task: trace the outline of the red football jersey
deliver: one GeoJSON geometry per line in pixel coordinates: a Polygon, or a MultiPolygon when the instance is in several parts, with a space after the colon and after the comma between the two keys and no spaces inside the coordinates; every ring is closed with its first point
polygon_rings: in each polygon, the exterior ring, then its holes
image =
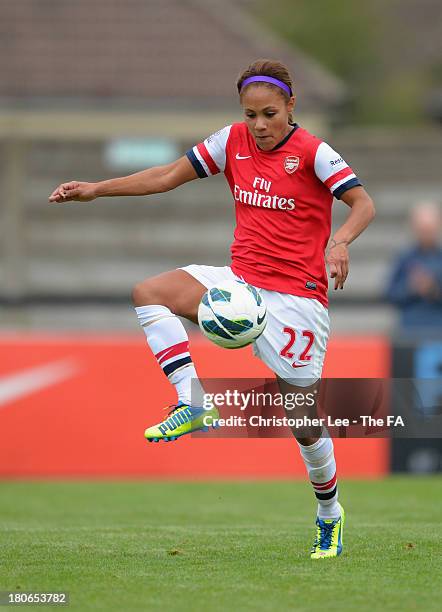
{"type": "Polygon", "coordinates": [[[271,151],[260,150],[244,122],[223,128],[186,153],[200,178],[224,172],[233,195],[236,212],[236,226],[231,251],[233,272],[252,285],[266,289],[316,299],[326,306],[328,285],[324,254],[331,232],[331,210],[333,197],[340,198],[345,191],[361,183],[341,156],[327,144],[295,124],[292,131],[271,151]]]}

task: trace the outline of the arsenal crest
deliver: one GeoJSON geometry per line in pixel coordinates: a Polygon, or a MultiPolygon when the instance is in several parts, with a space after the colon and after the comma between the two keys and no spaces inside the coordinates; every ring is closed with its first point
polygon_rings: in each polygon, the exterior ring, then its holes
{"type": "Polygon", "coordinates": [[[285,158],[284,163],[284,168],[287,173],[291,174],[295,172],[298,168],[299,166],[300,160],[298,156],[289,156],[285,158]]]}

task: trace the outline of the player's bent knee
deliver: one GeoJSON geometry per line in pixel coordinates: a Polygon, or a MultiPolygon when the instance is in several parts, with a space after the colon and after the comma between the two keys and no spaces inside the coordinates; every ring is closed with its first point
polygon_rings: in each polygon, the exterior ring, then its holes
{"type": "Polygon", "coordinates": [[[146,279],[136,284],[132,292],[132,299],[135,306],[161,305],[167,307],[176,315],[197,322],[197,316],[198,306],[201,298],[206,289],[203,285],[186,273],[180,270],[177,270],[146,279]]]}
{"type": "Polygon", "coordinates": [[[176,296],[172,302],[170,306],[171,311],[176,315],[187,319],[196,323],[198,319],[198,310],[199,300],[185,297],[183,298],[176,296]]]}
{"type": "Polygon", "coordinates": [[[135,285],[132,291],[132,299],[134,306],[155,305],[163,305],[168,306],[164,303],[165,301],[164,296],[161,295],[150,282],[150,279],[140,282],[135,285]]]}

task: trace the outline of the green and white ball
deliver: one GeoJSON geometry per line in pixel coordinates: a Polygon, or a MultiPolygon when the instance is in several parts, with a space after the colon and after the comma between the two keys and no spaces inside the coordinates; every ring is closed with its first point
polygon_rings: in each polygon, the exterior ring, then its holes
{"type": "Polygon", "coordinates": [[[226,348],[241,348],[255,341],[264,331],[267,321],[267,312],[265,303],[259,291],[254,287],[244,282],[231,280],[223,282],[209,289],[203,296],[198,309],[198,319],[200,328],[204,335],[217,345],[226,348]]]}

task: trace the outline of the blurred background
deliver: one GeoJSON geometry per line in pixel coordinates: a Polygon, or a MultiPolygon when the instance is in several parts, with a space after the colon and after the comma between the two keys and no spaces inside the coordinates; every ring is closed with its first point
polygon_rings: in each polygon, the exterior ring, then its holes
{"type": "MultiPolygon", "coordinates": [[[[435,0],[316,0],[273,0],[222,0],[0,0],[0,219],[1,237],[0,286],[2,375],[53,359],[44,352],[52,341],[71,355],[72,342],[89,342],[98,331],[109,347],[111,332],[115,351],[133,334],[137,348],[144,343],[129,299],[133,284],[147,276],[190,263],[228,264],[234,217],[230,194],[222,177],[192,182],[169,194],[147,198],[103,199],[87,204],[48,205],[47,196],[60,182],[74,179],[92,181],[129,173],[175,159],[197,142],[223,126],[242,119],[235,88],[236,76],[257,57],[278,58],[288,65],[294,77],[297,96],[296,121],[330,143],[350,163],[375,201],[378,216],[371,228],[351,246],[351,271],[344,292],[331,292],[332,350],[348,347],[337,376],[442,376],[442,343],[437,338],[442,328],[442,257],[439,243],[442,190],[442,4],[435,0]],[[348,364],[363,361],[372,349],[374,367],[349,374],[348,364]]],[[[442,465],[440,441],[429,443],[413,461],[402,443],[396,468],[436,472],[442,465]]],[[[343,222],[348,211],[341,202],[334,202],[334,227],[343,222]]],[[[0,401],[12,412],[15,395],[0,395],[0,401]]],[[[91,379],[87,391],[100,403],[100,392],[91,379]]],[[[13,467],[8,454],[5,473],[20,473],[27,468],[13,467]]],[[[42,398],[49,417],[51,400],[42,398]]],[[[154,385],[161,374],[152,367],[154,385]]],[[[69,391],[58,388],[64,403],[69,391]]],[[[132,385],[129,371],[125,386],[132,385]]],[[[431,401],[437,407],[440,395],[431,401]]]]}

